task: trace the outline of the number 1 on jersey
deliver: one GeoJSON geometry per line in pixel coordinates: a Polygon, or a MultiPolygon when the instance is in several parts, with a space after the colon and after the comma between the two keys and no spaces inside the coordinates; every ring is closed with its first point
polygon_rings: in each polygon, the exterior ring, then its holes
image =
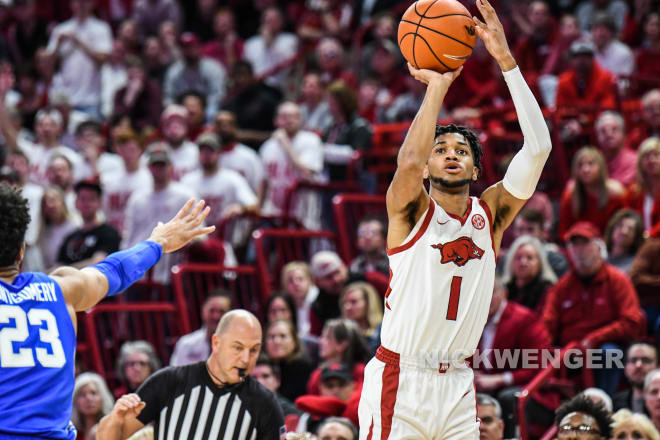
{"type": "Polygon", "coordinates": [[[460,297],[460,290],[462,281],[462,277],[458,276],[454,276],[452,279],[450,294],[446,319],[455,321],[457,317],[458,306],[460,297]]]}

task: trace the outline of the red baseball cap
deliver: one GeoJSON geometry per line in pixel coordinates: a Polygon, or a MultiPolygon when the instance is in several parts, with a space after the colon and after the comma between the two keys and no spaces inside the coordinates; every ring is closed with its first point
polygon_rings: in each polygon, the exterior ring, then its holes
{"type": "Polygon", "coordinates": [[[315,416],[325,417],[336,416],[340,416],[346,409],[346,403],[337,398],[324,396],[312,395],[305,395],[295,399],[295,406],[302,411],[307,412],[315,416]]]}
{"type": "Polygon", "coordinates": [[[564,241],[568,241],[575,237],[583,237],[589,239],[600,238],[600,231],[593,223],[585,221],[575,223],[563,236],[564,241]]]}
{"type": "Polygon", "coordinates": [[[195,47],[199,45],[200,41],[198,37],[193,33],[189,32],[184,32],[180,37],[180,44],[185,47],[195,47]]]}

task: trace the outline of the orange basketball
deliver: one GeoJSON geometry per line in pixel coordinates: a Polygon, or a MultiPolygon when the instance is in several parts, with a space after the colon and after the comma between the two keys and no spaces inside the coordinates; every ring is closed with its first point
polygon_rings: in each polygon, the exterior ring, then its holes
{"type": "Polygon", "coordinates": [[[428,69],[444,72],[456,69],[462,65],[471,54],[476,40],[476,34],[472,17],[466,8],[456,0],[418,0],[407,9],[400,22],[398,29],[398,42],[403,55],[410,64],[417,68],[428,69]]]}

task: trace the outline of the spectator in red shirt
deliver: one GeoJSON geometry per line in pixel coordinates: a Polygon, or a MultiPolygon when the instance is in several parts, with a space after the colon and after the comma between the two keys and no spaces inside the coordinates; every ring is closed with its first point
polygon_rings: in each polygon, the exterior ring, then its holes
{"type": "Polygon", "coordinates": [[[568,69],[570,62],[570,54],[569,49],[574,42],[582,36],[582,33],[574,15],[570,14],[565,14],[560,18],[557,38],[553,42],[548,55],[545,59],[544,65],[541,73],[544,74],[558,75],[568,69]]]}
{"type": "Polygon", "coordinates": [[[112,119],[117,120],[127,116],[137,131],[141,131],[147,128],[155,129],[158,127],[162,110],[162,96],[161,89],[157,82],[148,77],[144,64],[137,56],[128,55],[125,62],[127,70],[127,84],[116,92],[114,96],[113,114],[112,119]]]}
{"type": "MultiPolygon", "coordinates": [[[[537,374],[539,370],[510,366],[499,368],[496,364],[497,358],[495,352],[499,351],[498,357],[506,350],[535,349],[539,351],[550,347],[550,339],[546,329],[534,311],[513,301],[507,301],[507,289],[497,276],[489,309],[488,319],[478,346],[479,351],[484,354],[481,358],[484,364],[474,365],[475,385],[478,391],[496,395],[503,408],[502,417],[506,424],[505,437],[510,438],[515,435],[515,407],[517,403],[516,394],[537,374]]],[[[552,421],[552,412],[539,406],[536,395],[534,401],[527,407],[528,417],[538,422],[545,417],[550,424],[552,421]]],[[[540,398],[541,403],[548,399],[540,398]]]]}
{"type": "Polygon", "coordinates": [[[322,369],[319,375],[319,387],[320,391],[319,395],[308,395],[302,396],[295,401],[297,408],[318,417],[338,416],[345,417],[357,426],[359,422],[358,419],[358,409],[360,397],[362,389],[362,382],[356,382],[350,368],[346,363],[336,362],[327,365],[322,369]]]}
{"type": "MultiPolygon", "coordinates": [[[[604,244],[596,227],[589,222],[578,222],[569,229],[563,238],[567,243],[567,250],[572,267],[570,271],[560,279],[550,291],[543,312],[543,320],[549,332],[552,342],[562,346],[575,341],[580,342],[584,349],[599,348],[604,351],[620,349],[618,345],[635,338],[642,333],[644,320],[634,288],[630,280],[624,273],[604,261],[604,244]]],[[[615,365],[609,368],[594,369],[596,386],[613,396],[617,388],[621,372],[615,365]]],[[[609,355],[604,353],[603,360],[609,355]]]]}
{"type": "Polygon", "coordinates": [[[622,41],[632,47],[640,47],[642,44],[644,39],[643,30],[643,23],[645,19],[652,10],[654,5],[652,0],[635,0],[632,8],[626,15],[624,25],[621,34],[621,41],[622,41]]]}
{"type": "Polygon", "coordinates": [[[604,156],[607,163],[608,172],[611,178],[619,181],[622,185],[627,186],[634,183],[637,172],[637,159],[635,153],[631,150],[625,147],[625,122],[620,113],[613,111],[605,111],[598,116],[595,123],[595,132],[597,145],[604,156]]]}
{"type": "Polygon", "coordinates": [[[653,136],[660,137],[660,89],[656,88],[649,91],[644,94],[641,99],[642,111],[642,121],[641,125],[633,129],[627,140],[627,146],[636,151],[640,144],[646,139],[653,136]]]}
{"type": "Polygon", "coordinates": [[[229,72],[233,66],[234,62],[242,57],[244,45],[244,42],[238,35],[235,28],[235,19],[233,11],[227,8],[219,8],[214,15],[213,28],[216,37],[204,45],[202,49],[202,54],[214,59],[222,64],[229,72]]]}
{"type": "Polygon", "coordinates": [[[345,59],[343,47],[337,39],[329,37],[321,39],[316,48],[315,55],[319,70],[321,82],[324,87],[337,80],[341,80],[355,91],[357,86],[357,81],[355,77],[349,70],[344,67],[345,59]]]}
{"type": "Polygon", "coordinates": [[[660,77],[660,13],[656,11],[649,14],[645,18],[643,27],[645,39],[644,44],[637,54],[636,59],[636,74],[639,76],[638,81],[638,86],[642,91],[648,89],[650,85],[657,84],[657,78],[660,77]]]}
{"type": "Polygon", "coordinates": [[[352,379],[361,386],[364,379],[364,368],[371,354],[362,337],[361,331],[356,323],[348,319],[329,320],[324,327],[319,342],[319,354],[322,361],[321,366],[312,372],[307,383],[307,394],[320,395],[320,383],[322,375],[322,369],[326,366],[342,362],[352,373],[352,379]]]}
{"type": "Polygon", "coordinates": [[[572,169],[573,181],[569,181],[562,195],[560,206],[558,233],[561,239],[573,224],[579,221],[587,221],[593,223],[602,234],[610,217],[623,206],[624,187],[618,182],[609,178],[604,158],[600,151],[592,147],[584,147],[574,154],[572,169]]]}
{"type": "Polygon", "coordinates": [[[514,50],[515,57],[521,70],[525,72],[526,81],[530,84],[536,84],[538,76],[543,66],[545,61],[549,55],[554,41],[556,37],[556,26],[547,3],[541,0],[535,0],[528,6],[528,19],[533,32],[519,40],[514,50]]]}
{"type": "Polygon", "coordinates": [[[353,19],[353,9],[350,1],[344,0],[314,0],[306,2],[308,10],[302,15],[297,31],[298,36],[304,41],[315,42],[326,36],[338,38],[348,42],[353,34],[350,29],[353,19]]]}
{"type": "MultiPolygon", "coordinates": [[[[560,119],[574,118],[579,124],[572,123],[568,135],[578,135],[582,126],[590,127],[596,110],[617,108],[617,90],[614,76],[602,68],[594,59],[595,47],[590,42],[576,41],[571,46],[571,59],[570,68],[560,75],[555,104],[560,119]]],[[[567,124],[562,124],[563,129],[567,124]]]]}
{"type": "Polygon", "coordinates": [[[181,105],[187,110],[188,114],[187,123],[188,121],[188,139],[195,142],[200,135],[206,130],[205,121],[206,95],[192,90],[185,93],[179,97],[178,102],[181,105]]]}

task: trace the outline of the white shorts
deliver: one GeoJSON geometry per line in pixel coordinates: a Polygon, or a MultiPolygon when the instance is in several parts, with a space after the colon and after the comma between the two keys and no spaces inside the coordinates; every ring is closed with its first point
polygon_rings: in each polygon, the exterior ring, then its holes
{"type": "Polygon", "coordinates": [[[473,370],[467,366],[455,367],[448,364],[431,369],[411,359],[402,358],[399,354],[390,351],[381,346],[372,360],[367,364],[364,374],[364,383],[359,406],[360,440],[381,440],[426,439],[440,440],[479,439],[479,424],[476,411],[476,400],[473,370]]]}

